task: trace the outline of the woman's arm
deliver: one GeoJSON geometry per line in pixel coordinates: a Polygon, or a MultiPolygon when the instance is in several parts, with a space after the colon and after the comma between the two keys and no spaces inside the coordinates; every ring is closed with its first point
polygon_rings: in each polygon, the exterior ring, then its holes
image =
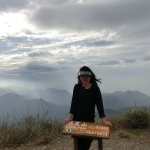
{"type": "Polygon", "coordinates": [[[72,119],[73,118],[73,114],[70,114],[68,118],[66,118],[64,122],[65,124],[69,123],[72,119]]]}
{"type": "Polygon", "coordinates": [[[72,99],[69,113],[70,113],[69,117],[65,119],[64,123],[66,124],[70,122],[72,120],[73,116],[73,115],[75,112],[77,100],[76,101],[77,93],[77,85],[75,85],[73,91],[72,99]]]}
{"type": "Polygon", "coordinates": [[[95,95],[96,97],[95,98],[95,102],[98,112],[100,118],[104,118],[105,116],[103,102],[101,92],[98,86],[96,86],[95,93],[96,91],[95,95]]]}
{"type": "Polygon", "coordinates": [[[72,114],[74,114],[76,109],[77,101],[77,85],[75,85],[73,91],[72,99],[69,113],[72,114]]]}
{"type": "Polygon", "coordinates": [[[97,91],[97,92],[96,96],[97,94],[96,99],[96,104],[100,118],[101,118],[103,124],[107,125],[111,127],[112,127],[112,123],[108,121],[107,120],[105,117],[105,115],[104,110],[102,97],[101,92],[98,86],[97,91]]]}

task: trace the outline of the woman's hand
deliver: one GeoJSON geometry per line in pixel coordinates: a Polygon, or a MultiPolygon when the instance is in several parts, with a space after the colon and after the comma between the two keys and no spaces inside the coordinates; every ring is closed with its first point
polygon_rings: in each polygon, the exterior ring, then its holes
{"type": "Polygon", "coordinates": [[[72,120],[73,114],[70,114],[69,117],[64,120],[64,124],[66,125],[68,123],[72,120]]]}
{"type": "Polygon", "coordinates": [[[70,118],[66,118],[64,121],[64,123],[65,125],[70,122],[71,119],[70,118]]]}
{"type": "Polygon", "coordinates": [[[103,123],[104,124],[109,126],[112,127],[112,123],[106,120],[105,116],[104,118],[101,118],[103,123]]]}

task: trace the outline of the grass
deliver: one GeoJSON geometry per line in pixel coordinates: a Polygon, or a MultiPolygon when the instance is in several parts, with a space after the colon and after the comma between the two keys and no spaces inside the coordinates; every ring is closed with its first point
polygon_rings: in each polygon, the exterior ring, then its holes
{"type": "Polygon", "coordinates": [[[116,132],[117,131],[119,138],[130,139],[139,139],[140,141],[144,141],[148,143],[149,143],[150,133],[150,112],[147,108],[143,108],[139,109],[135,107],[134,109],[127,111],[124,115],[118,116],[113,117],[109,118],[113,125],[112,132],[116,132]]]}
{"type": "Polygon", "coordinates": [[[56,120],[51,120],[51,119],[46,117],[46,115],[42,116],[41,117],[38,113],[37,116],[33,116],[31,115],[25,116],[19,120],[17,119],[14,120],[16,121],[10,122],[7,120],[2,119],[4,120],[1,122],[0,131],[0,146],[1,148],[8,147],[16,147],[21,145],[22,144],[27,144],[25,143],[36,141],[37,146],[38,145],[42,144],[46,144],[51,141],[62,132],[63,127],[63,123],[60,122],[62,121],[56,120]]]}
{"type": "MultiPolygon", "coordinates": [[[[35,143],[37,145],[44,145],[50,143],[52,140],[61,135],[63,128],[64,124],[59,120],[53,120],[47,117],[47,113],[46,113],[42,116],[41,117],[38,113],[36,116],[28,115],[23,117],[19,119],[15,118],[11,123],[8,119],[10,118],[4,119],[0,118],[0,148],[11,147],[18,147],[23,144],[31,143],[35,143]]],[[[109,118],[113,125],[112,131],[117,131],[120,138],[124,138],[128,139],[133,137],[134,136],[144,137],[145,135],[145,133],[150,133],[150,113],[146,108],[140,109],[136,109],[136,108],[131,111],[131,110],[127,112],[123,115],[121,116],[117,116],[109,118]]],[[[148,137],[145,137],[147,140],[149,136],[148,134],[148,137]]]]}
{"type": "Polygon", "coordinates": [[[127,132],[123,131],[120,131],[118,134],[118,135],[120,138],[124,138],[129,139],[130,137],[130,136],[127,132]]]}

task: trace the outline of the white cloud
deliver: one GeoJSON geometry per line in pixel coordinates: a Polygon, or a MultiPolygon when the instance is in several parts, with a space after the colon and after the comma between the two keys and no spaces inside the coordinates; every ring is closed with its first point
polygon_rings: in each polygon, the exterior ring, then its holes
{"type": "Polygon", "coordinates": [[[2,12],[4,13],[0,13],[0,21],[1,19],[0,26],[0,37],[5,36],[10,36],[16,34],[18,36],[20,34],[21,30],[25,29],[26,27],[30,27],[32,29],[30,25],[28,25],[26,18],[26,14],[24,14],[20,12],[16,13],[12,12],[2,12]]]}
{"type": "Polygon", "coordinates": [[[18,0],[8,1],[4,0],[0,0],[0,11],[16,11],[22,9],[23,9],[29,5],[29,0],[20,0],[22,1],[18,0]]]}

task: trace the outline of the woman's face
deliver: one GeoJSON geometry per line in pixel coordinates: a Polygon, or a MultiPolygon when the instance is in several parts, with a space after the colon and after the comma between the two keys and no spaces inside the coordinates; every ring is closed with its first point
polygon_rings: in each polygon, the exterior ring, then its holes
{"type": "Polygon", "coordinates": [[[87,75],[81,75],[80,78],[81,82],[84,84],[90,83],[91,76],[87,75]]]}

